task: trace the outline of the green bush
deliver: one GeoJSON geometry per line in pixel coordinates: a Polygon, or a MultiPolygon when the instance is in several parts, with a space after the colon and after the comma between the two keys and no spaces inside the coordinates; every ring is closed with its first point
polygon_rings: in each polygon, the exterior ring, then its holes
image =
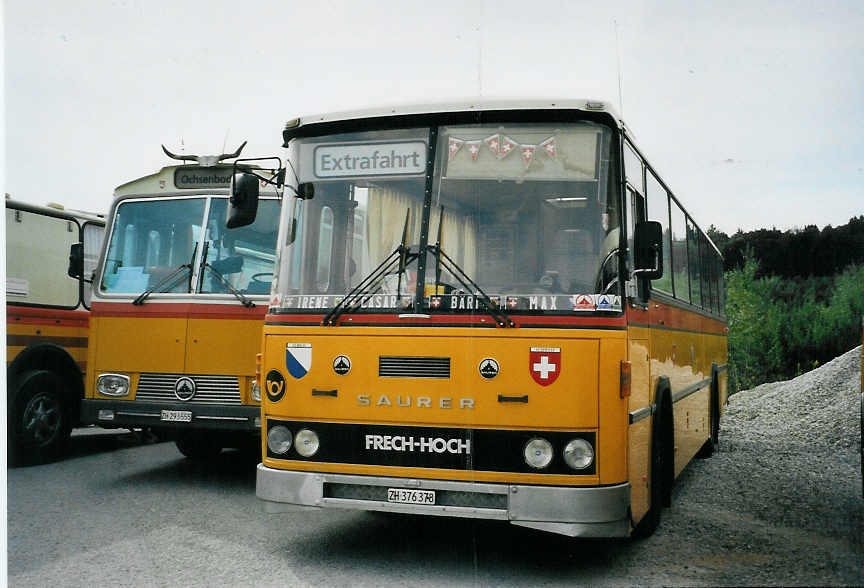
{"type": "Polygon", "coordinates": [[[765,382],[789,379],[820,365],[847,351],[861,342],[861,320],[864,315],[864,265],[852,266],[834,277],[782,278],[776,276],[758,277],[759,267],[752,254],[746,254],[743,266],[726,273],[727,293],[727,314],[729,326],[729,357],[731,390],[747,389],[765,382]]]}

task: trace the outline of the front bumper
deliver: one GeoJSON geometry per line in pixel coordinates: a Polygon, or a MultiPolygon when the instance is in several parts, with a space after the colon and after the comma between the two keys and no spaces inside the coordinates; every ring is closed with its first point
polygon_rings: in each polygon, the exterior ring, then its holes
{"type": "Polygon", "coordinates": [[[81,424],[93,424],[108,427],[156,427],[179,430],[201,430],[260,433],[260,420],[261,412],[259,406],[234,405],[142,402],[130,400],[83,399],[81,405],[81,424]],[[165,421],[161,419],[163,410],[192,412],[190,422],[176,421],[165,421]],[[109,410],[114,418],[100,418],[100,412],[105,416],[109,410]]]}
{"type": "Polygon", "coordinates": [[[289,471],[275,469],[259,464],[257,472],[256,495],[265,502],[265,509],[271,513],[296,510],[300,507],[338,508],[500,520],[507,520],[514,524],[574,537],[627,537],[630,531],[629,503],[630,483],[599,487],[559,487],[443,481],[411,478],[396,478],[289,471]],[[437,504],[433,505],[418,505],[387,502],[387,488],[400,488],[435,491],[437,504]]]}

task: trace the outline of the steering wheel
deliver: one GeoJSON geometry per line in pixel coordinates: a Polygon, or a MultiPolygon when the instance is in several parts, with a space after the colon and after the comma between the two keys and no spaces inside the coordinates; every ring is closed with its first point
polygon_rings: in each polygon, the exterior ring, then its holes
{"type": "Polygon", "coordinates": [[[263,280],[258,278],[265,277],[270,277],[270,281],[272,281],[273,272],[260,272],[262,273],[257,273],[251,276],[251,280],[258,283],[268,283],[263,280]]]}
{"type": "Polygon", "coordinates": [[[617,256],[619,249],[616,247],[609,252],[603,260],[599,268],[594,281],[596,287],[595,292],[602,294],[608,294],[619,281],[617,273],[614,276],[609,282],[604,284],[604,276],[609,268],[607,267],[613,260],[617,262],[617,256]]]}

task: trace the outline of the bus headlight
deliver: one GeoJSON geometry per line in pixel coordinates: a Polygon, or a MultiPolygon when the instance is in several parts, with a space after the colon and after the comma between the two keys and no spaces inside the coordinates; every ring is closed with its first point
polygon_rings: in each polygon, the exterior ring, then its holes
{"type": "Polygon", "coordinates": [[[253,401],[257,402],[261,402],[261,391],[259,386],[257,380],[253,380],[251,386],[251,397],[253,401]]]}
{"type": "Polygon", "coordinates": [[[546,439],[538,438],[533,438],[525,445],[524,452],[524,457],[526,464],[535,469],[542,469],[548,466],[553,457],[553,452],[552,445],[546,439]]]}
{"type": "Polygon", "coordinates": [[[100,395],[120,397],[128,395],[130,390],[130,381],[128,376],[121,374],[100,374],[97,379],[96,390],[100,395]]]}
{"type": "Polygon", "coordinates": [[[316,454],[320,446],[320,442],[318,436],[313,430],[303,429],[296,434],[295,441],[295,449],[302,457],[311,457],[316,454]]]}
{"type": "Polygon", "coordinates": [[[594,452],[593,448],[589,442],[581,438],[577,438],[570,441],[565,447],[563,453],[564,460],[568,466],[576,470],[585,469],[593,463],[594,457],[594,452]]]}
{"type": "Polygon", "coordinates": [[[267,446],[274,454],[282,455],[286,453],[290,450],[292,443],[292,435],[290,431],[287,427],[280,425],[276,425],[269,428],[267,436],[267,446]]]}

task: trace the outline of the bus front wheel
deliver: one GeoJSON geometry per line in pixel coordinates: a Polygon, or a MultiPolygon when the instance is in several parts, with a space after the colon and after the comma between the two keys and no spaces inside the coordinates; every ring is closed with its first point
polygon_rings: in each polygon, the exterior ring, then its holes
{"type": "Polygon", "coordinates": [[[211,437],[205,434],[195,432],[191,432],[180,435],[175,442],[178,450],[187,458],[198,461],[203,461],[211,459],[220,454],[222,450],[222,446],[211,437]]]}
{"type": "Polygon", "coordinates": [[[71,422],[65,402],[62,380],[54,373],[46,370],[31,370],[18,376],[9,399],[7,417],[9,460],[12,465],[26,465],[44,463],[59,457],[65,449],[71,434],[71,422]]]}

